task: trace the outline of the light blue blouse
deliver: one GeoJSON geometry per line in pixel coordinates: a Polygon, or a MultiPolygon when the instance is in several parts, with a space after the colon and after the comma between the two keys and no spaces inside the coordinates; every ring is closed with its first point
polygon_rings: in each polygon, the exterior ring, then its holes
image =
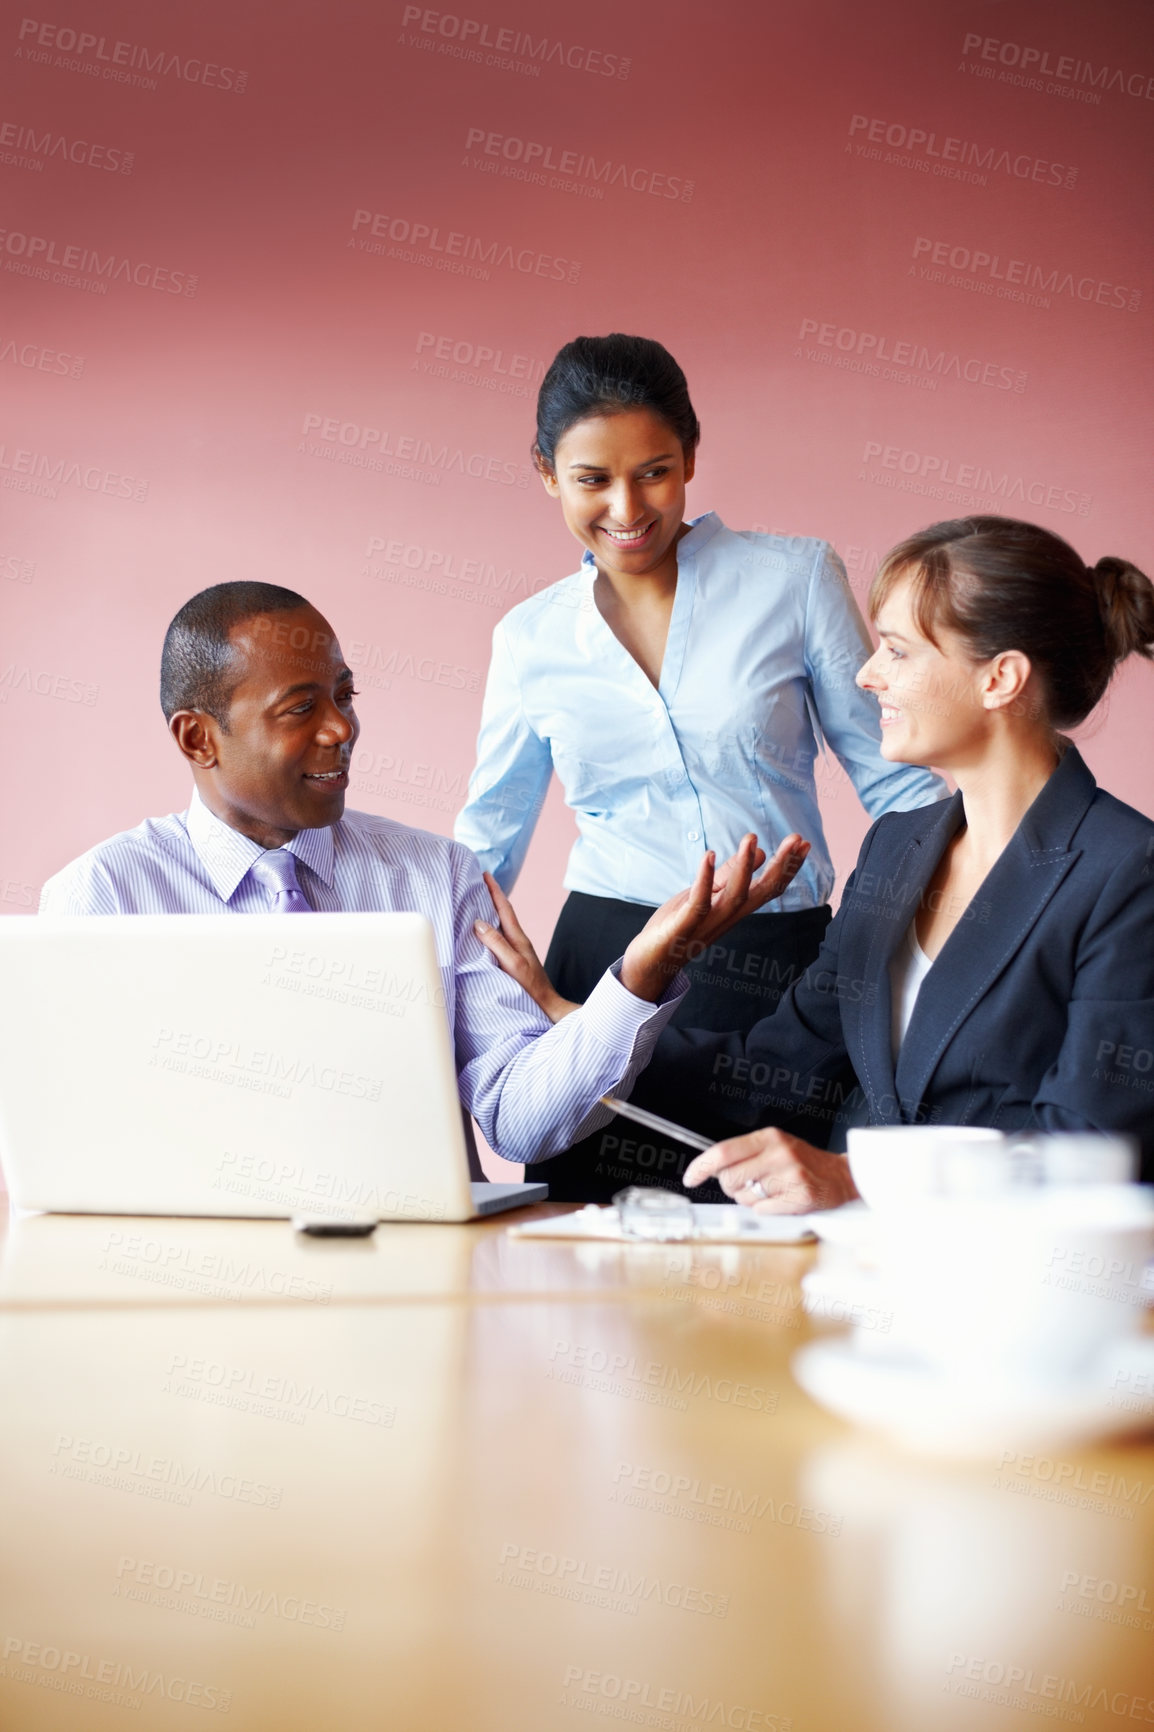
{"type": "Polygon", "coordinates": [[[658,690],[614,635],[594,602],[595,561],[587,551],[579,571],[513,608],[495,629],[475,767],[454,834],[509,891],[521,868],[554,768],[580,829],[563,881],[570,890],[657,906],[690,882],[705,849],[724,860],[751,829],[770,853],[791,830],[810,839],[812,852],[788,893],[764,911],[807,908],[827,902],[835,881],[815,794],[814,764],[825,738],[850,776],[870,816],[930,804],[948,791],[927,769],[887,762],[881,755],[877,702],[853,683],[872,646],[839,558],[825,541],[731,531],[712,512],[696,519],[677,547],[678,579],[658,690]]]}

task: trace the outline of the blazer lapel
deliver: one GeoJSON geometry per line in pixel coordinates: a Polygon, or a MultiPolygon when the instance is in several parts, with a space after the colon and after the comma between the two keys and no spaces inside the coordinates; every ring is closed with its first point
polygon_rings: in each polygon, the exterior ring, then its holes
{"type": "Polygon", "coordinates": [[[894,865],[866,871],[854,885],[854,921],[846,927],[847,945],[839,967],[845,978],[842,1016],[847,1048],[870,1103],[871,1122],[900,1123],[900,1113],[896,1095],[891,1033],[892,1011],[889,964],[902,941],[947,845],[963,821],[964,813],[960,794],[952,798],[925,809],[926,827],[921,834],[910,837],[894,865]]]}
{"type": "Polygon", "coordinates": [[[1081,852],[1070,847],[1073,833],[1094,796],[1096,783],[1072,745],[1026,815],[947,941],[921,987],[896,1069],[896,1088],[902,1122],[914,1121],[934,1070],[950,1040],[1016,954],[1081,852]]]}

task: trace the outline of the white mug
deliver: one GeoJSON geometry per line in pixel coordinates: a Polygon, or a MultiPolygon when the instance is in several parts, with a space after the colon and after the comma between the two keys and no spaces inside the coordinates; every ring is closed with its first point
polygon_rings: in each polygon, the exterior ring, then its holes
{"type": "Polygon", "coordinates": [[[932,1126],[879,1126],[850,1128],[846,1139],[851,1175],[859,1194],[872,1210],[906,1206],[911,1200],[937,1195],[940,1189],[940,1160],[944,1150],[982,1145],[1003,1148],[1006,1140],[999,1130],[983,1127],[932,1126]]]}
{"type": "Polygon", "coordinates": [[[1147,1264],[1154,1251],[1154,1190],[1138,1185],[1087,1185],[1012,1191],[986,1197],[933,1197],[904,1210],[880,1213],[874,1237],[884,1288],[895,1311],[895,1336],[925,1359],[953,1376],[976,1382],[1045,1382],[1086,1376],[1110,1343],[1138,1332],[1154,1290],[1147,1264]]]}
{"type": "Polygon", "coordinates": [[[1005,1133],[987,1127],[899,1126],[853,1128],[848,1135],[849,1164],[857,1190],[872,1210],[901,1208],[928,1196],[979,1197],[1042,1187],[1094,1184],[1125,1184],[1137,1169],[1137,1146],[1129,1137],[1098,1133],[1005,1133]]]}

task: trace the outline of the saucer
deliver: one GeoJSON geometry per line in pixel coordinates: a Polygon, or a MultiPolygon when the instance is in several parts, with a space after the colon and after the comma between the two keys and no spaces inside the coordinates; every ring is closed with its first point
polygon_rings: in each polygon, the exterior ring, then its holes
{"type": "MultiPolygon", "coordinates": [[[[1053,1382],[996,1386],[960,1380],[898,1345],[840,1337],[812,1342],[795,1354],[791,1367],[800,1386],[820,1405],[845,1420],[884,1433],[898,1443],[934,1455],[984,1458],[1003,1451],[1076,1446],[1154,1426],[1151,1404],[1123,1402],[1111,1369],[1119,1364],[1119,1347],[1110,1348],[1090,1373],[1053,1382]]],[[[1127,1343],[1127,1358],[1139,1343],[1127,1343]]]]}
{"type": "Polygon", "coordinates": [[[808,1217],[813,1229],[821,1240],[840,1247],[855,1250],[871,1241],[876,1227],[876,1215],[864,1202],[854,1201],[829,1210],[814,1213],[808,1217]]]}
{"type": "Polygon", "coordinates": [[[855,1258],[824,1251],[821,1259],[801,1280],[802,1304],[806,1313],[817,1320],[888,1331],[892,1327],[894,1311],[879,1273],[862,1266],[855,1258]]]}

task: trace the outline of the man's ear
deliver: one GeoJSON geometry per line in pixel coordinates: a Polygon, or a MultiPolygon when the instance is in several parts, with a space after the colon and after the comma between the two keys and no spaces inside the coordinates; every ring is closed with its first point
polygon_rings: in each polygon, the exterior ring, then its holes
{"type": "Polygon", "coordinates": [[[181,752],[192,764],[200,768],[212,768],[218,763],[217,738],[221,726],[209,713],[190,710],[182,710],[174,713],[169,722],[169,729],[181,752]]]}

